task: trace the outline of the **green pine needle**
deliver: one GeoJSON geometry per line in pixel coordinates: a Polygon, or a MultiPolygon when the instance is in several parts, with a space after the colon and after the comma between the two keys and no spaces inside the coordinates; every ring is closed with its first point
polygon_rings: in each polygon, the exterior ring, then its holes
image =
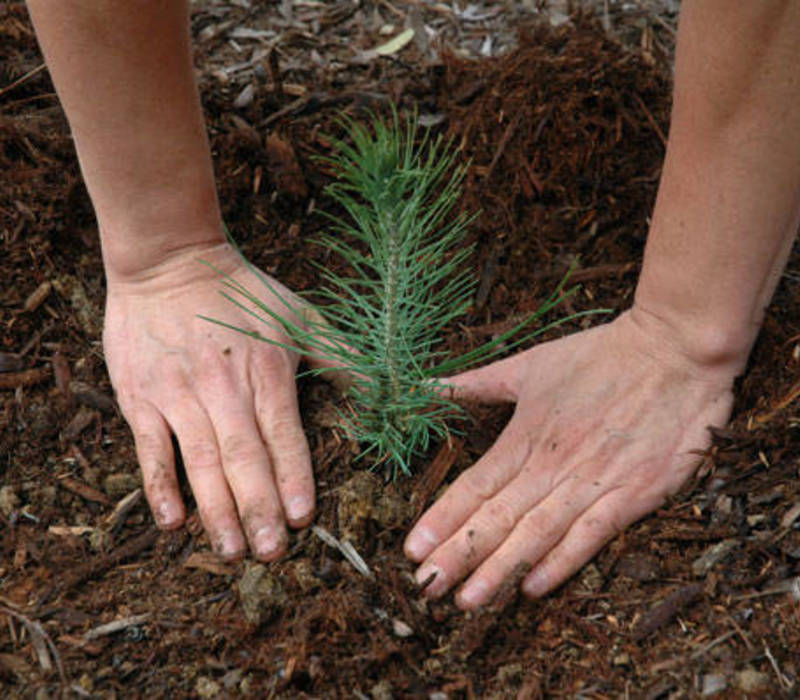
{"type": "Polygon", "coordinates": [[[410,474],[412,457],[427,450],[433,441],[445,439],[451,431],[448,420],[463,415],[463,409],[448,398],[438,378],[509,351],[562,322],[593,312],[578,313],[519,337],[536,320],[578,289],[565,290],[566,277],[536,312],[508,332],[458,358],[447,358],[440,344],[441,331],[469,310],[477,282],[465,267],[473,248],[464,244],[467,228],[475,216],[451,215],[460,194],[465,167],[458,164],[450,142],[426,132],[418,139],[415,114],[406,118],[404,129],[395,110],[389,124],[375,117],[369,127],[343,119],[349,141],[335,141],[336,155],[323,159],[338,173],[338,181],[328,186],[327,193],[346,211],[346,218],[328,216],[332,226],[319,242],[343,258],[355,275],[347,278],[323,269],[318,314],[303,314],[281,298],[267,277],[251,266],[273,298],[277,296],[286,313],[277,313],[247,288],[224,275],[225,297],[270,328],[287,334],[292,346],[212,319],[207,319],[264,341],[343,367],[352,379],[348,394],[350,411],[339,415],[349,435],[363,445],[362,456],[372,455],[377,463],[390,462],[395,476],[400,472],[410,474]]]}

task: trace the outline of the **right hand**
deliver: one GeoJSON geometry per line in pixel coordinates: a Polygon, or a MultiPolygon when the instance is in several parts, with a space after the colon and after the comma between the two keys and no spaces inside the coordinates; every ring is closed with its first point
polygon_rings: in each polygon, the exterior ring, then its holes
{"type": "MultiPolygon", "coordinates": [[[[122,412],[132,429],[147,498],[158,525],[164,528],[176,528],[184,522],[186,511],[179,492],[171,435],[175,435],[203,524],[217,553],[228,559],[241,557],[249,544],[255,557],[268,562],[284,553],[288,539],[285,525],[304,527],[313,518],[315,498],[310,456],[299,413],[294,378],[299,359],[297,354],[200,319],[198,313],[290,344],[288,337],[253,318],[220,295],[221,278],[198,260],[209,261],[269,303],[271,294],[229,244],[185,249],[134,278],[109,280],[104,335],[106,361],[122,412]]],[[[273,280],[274,287],[295,309],[302,303],[289,290],[273,280]]],[[[277,298],[270,305],[278,314],[290,313],[277,298]]]]}

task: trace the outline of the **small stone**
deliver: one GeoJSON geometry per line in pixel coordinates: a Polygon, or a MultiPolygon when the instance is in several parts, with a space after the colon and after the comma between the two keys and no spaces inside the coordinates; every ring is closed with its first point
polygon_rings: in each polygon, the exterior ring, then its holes
{"type": "Polygon", "coordinates": [[[306,559],[302,559],[295,562],[292,568],[292,573],[297,584],[303,593],[307,593],[315,588],[319,588],[322,584],[319,578],[314,575],[314,568],[311,562],[306,559]]]}
{"type": "Polygon", "coordinates": [[[195,690],[200,698],[213,698],[218,696],[222,691],[220,684],[206,676],[199,676],[195,683],[195,690]]]}
{"type": "Polygon", "coordinates": [[[423,671],[427,674],[431,676],[441,673],[443,667],[442,663],[439,659],[432,657],[428,657],[423,663],[423,671]]]}
{"type": "Polygon", "coordinates": [[[749,667],[736,673],[735,678],[736,687],[745,692],[755,692],[764,689],[769,683],[769,675],[749,667]]]}
{"type": "Polygon", "coordinates": [[[267,620],[277,613],[285,605],[287,598],[283,585],[279,577],[268,570],[266,566],[248,561],[245,565],[245,569],[238,585],[239,595],[245,617],[248,621],[256,626],[267,620]]]}
{"type": "MultiPolygon", "coordinates": [[[[726,516],[730,515],[732,511],[733,501],[732,497],[725,494],[720,494],[715,501],[714,512],[726,516]]],[[[715,676],[706,676],[709,677],[717,677],[715,676]]]]}
{"type": "Polygon", "coordinates": [[[369,690],[373,700],[393,700],[392,686],[388,680],[382,680],[369,690]]]}
{"type": "Polygon", "coordinates": [[[78,682],[79,686],[85,691],[89,693],[92,693],[94,689],[94,683],[91,677],[88,673],[83,673],[78,682]]]}
{"type": "Polygon", "coordinates": [[[54,485],[48,484],[47,485],[43,485],[40,491],[40,497],[43,504],[47,506],[54,506],[57,500],[58,494],[58,489],[54,485]]]}
{"type": "Polygon", "coordinates": [[[604,581],[604,577],[596,565],[592,563],[590,563],[584,566],[579,575],[582,586],[586,591],[595,592],[599,590],[602,586],[604,581]]]}
{"type": "Polygon", "coordinates": [[[139,475],[126,472],[109,474],[104,480],[103,485],[104,491],[113,498],[122,497],[142,486],[139,475]]]}
{"type": "Polygon", "coordinates": [[[18,495],[11,486],[3,486],[0,490],[0,510],[6,518],[10,517],[12,513],[18,509],[21,502],[18,495]]]}
{"type": "Polygon", "coordinates": [[[625,666],[630,664],[630,657],[628,653],[623,652],[613,657],[612,666],[625,666]]]}
{"type": "Polygon", "coordinates": [[[496,676],[498,682],[501,686],[505,687],[513,685],[516,686],[520,684],[523,673],[523,668],[521,663],[512,663],[501,666],[498,670],[496,676]]]}
{"type": "Polygon", "coordinates": [[[337,508],[337,519],[340,539],[347,539],[353,542],[361,542],[365,538],[367,521],[373,518],[376,503],[381,492],[381,479],[371,471],[359,471],[341,486],[339,490],[339,502],[337,508]]]}
{"type": "Polygon", "coordinates": [[[702,677],[702,688],[701,692],[702,696],[710,696],[719,693],[727,688],[727,679],[725,675],[721,674],[707,674],[702,677]]]}
{"type": "Polygon", "coordinates": [[[383,528],[388,529],[394,529],[402,526],[406,521],[411,519],[413,512],[410,502],[400,494],[394,485],[390,484],[383,491],[374,507],[372,516],[377,523],[383,528]]]}
{"type": "Polygon", "coordinates": [[[247,696],[251,695],[252,689],[252,675],[246,675],[239,684],[239,690],[242,695],[247,696]]]}
{"type": "Polygon", "coordinates": [[[242,669],[233,669],[225,674],[221,680],[226,690],[231,690],[241,682],[243,674],[242,669]]]}
{"type": "Polygon", "coordinates": [[[406,638],[413,635],[414,633],[413,629],[409,625],[403,621],[399,619],[395,618],[392,622],[392,626],[393,632],[396,636],[402,638],[406,638]]]}
{"type": "Polygon", "coordinates": [[[106,531],[98,528],[94,528],[89,535],[89,543],[93,552],[100,553],[109,551],[111,549],[112,539],[111,535],[106,531]]]}

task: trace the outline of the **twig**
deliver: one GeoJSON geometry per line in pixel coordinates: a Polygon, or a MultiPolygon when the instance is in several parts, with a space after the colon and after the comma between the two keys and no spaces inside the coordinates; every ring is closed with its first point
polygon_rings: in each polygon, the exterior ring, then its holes
{"type": "Polygon", "coordinates": [[[763,641],[764,648],[764,652],[772,667],[778,679],[780,686],[785,689],[791,689],[795,684],[781,672],[780,668],[769,647],[765,641],[763,641]]]}
{"type": "Polygon", "coordinates": [[[130,513],[139,503],[142,500],[143,492],[141,488],[137,488],[121,499],[115,506],[112,512],[104,519],[104,524],[109,531],[114,532],[120,528],[127,518],[130,513]]]}
{"type": "Polygon", "coordinates": [[[690,658],[694,660],[702,656],[713,648],[726,641],[736,634],[737,634],[737,630],[731,630],[708,643],[692,654],[690,658]]]}
{"type": "Polygon", "coordinates": [[[457,438],[452,438],[444,443],[428,468],[424,473],[417,488],[414,493],[411,500],[415,510],[415,518],[419,517],[430,499],[440,486],[458,456],[463,450],[463,443],[457,438]]]}
{"type": "Polygon", "coordinates": [[[501,138],[496,151],[488,167],[484,176],[484,181],[488,182],[498,162],[511,138],[518,127],[522,117],[522,110],[520,110],[510,122],[508,125],[501,138]]]}
{"type": "Polygon", "coordinates": [[[62,684],[66,684],[66,678],[60,656],[57,649],[49,636],[40,623],[4,606],[0,606],[0,612],[13,617],[22,622],[25,626],[31,638],[31,642],[36,652],[40,665],[45,672],[51,671],[54,660],[62,684]]]}
{"type": "Polygon", "coordinates": [[[45,69],[46,65],[43,63],[29,71],[8,85],[0,89],[0,97],[33,77],[45,69]]]}
{"type": "Polygon", "coordinates": [[[334,548],[338,549],[351,565],[360,573],[368,578],[372,578],[373,574],[366,563],[349,541],[342,542],[325,529],[319,526],[313,525],[311,529],[314,534],[325,543],[334,548]]]}
{"type": "Polygon", "coordinates": [[[95,575],[112,567],[152,546],[156,541],[160,533],[155,527],[151,527],[143,533],[130,539],[110,553],[99,556],[74,570],[72,574],[67,576],[56,586],[45,592],[39,602],[40,607],[48,598],[51,593],[56,592],[63,594],[95,575]]]}
{"type": "Polygon", "coordinates": [[[143,613],[145,614],[136,615],[112,621],[93,628],[86,632],[83,637],[84,641],[89,641],[118,632],[132,626],[139,625],[146,621],[150,618],[150,613],[143,613]]]}
{"type": "Polygon", "coordinates": [[[15,389],[19,387],[37,384],[43,381],[49,377],[51,372],[50,367],[41,367],[13,373],[6,373],[0,374],[0,390],[9,389],[15,389]]]}
{"type": "Polygon", "coordinates": [[[643,101],[638,94],[633,93],[633,97],[637,102],[642,110],[648,122],[660,140],[665,150],[667,146],[667,140],[664,133],[643,101]]]}
{"type": "Polygon", "coordinates": [[[112,502],[105,494],[83,482],[66,474],[56,477],[56,482],[65,489],[86,499],[106,506],[110,506],[112,502]]]}

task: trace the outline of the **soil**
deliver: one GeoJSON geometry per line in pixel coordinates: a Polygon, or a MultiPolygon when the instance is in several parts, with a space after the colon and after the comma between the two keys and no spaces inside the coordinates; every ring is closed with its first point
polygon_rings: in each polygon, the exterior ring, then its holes
{"type": "MultiPolygon", "coordinates": [[[[717,432],[695,480],[663,508],[618,536],[565,586],[540,601],[523,600],[512,579],[490,606],[476,614],[460,613],[451,602],[421,599],[401,550],[404,533],[439,488],[487,450],[510,415],[508,408],[471,407],[465,438],[437,447],[417,463],[417,476],[392,483],[353,458],[358,450],[336,426],[337,390],[317,380],[301,379],[299,389],[318,482],[317,528],[294,533],[288,555],[272,565],[221,562],[212,554],[195,514],[179,532],[158,533],[142,498],[131,436],[114,403],[100,344],[104,283],[95,224],[63,115],[41,60],[23,2],[7,2],[0,9],[0,231],[2,238],[0,305],[0,687],[6,697],[79,696],[453,698],[791,696],[800,686],[800,496],[797,398],[800,351],[800,257],[792,255],[738,392],[731,426],[717,432]],[[363,572],[339,549],[354,548],[368,568],[363,572]]],[[[358,118],[396,102],[454,138],[469,169],[462,206],[483,211],[472,228],[479,285],[473,309],[444,339],[454,353],[470,348],[538,306],[572,263],[582,288],[567,310],[624,309],[631,301],[667,134],[674,15],[662,10],[600,17],[546,15],[536,3],[473,5],[469,18],[454,6],[380,3],[294,3],[268,4],[195,2],[193,19],[198,69],[226,223],[251,259],[298,291],[319,284],[314,261],[340,266],[310,240],[326,223],[318,212],[332,208],[323,191],[331,176],[313,156],[327,153],[341,113],[358,118]],[[396,55],[378,58],[367,51],[408,25],[430,27],[396,55]]]]}

